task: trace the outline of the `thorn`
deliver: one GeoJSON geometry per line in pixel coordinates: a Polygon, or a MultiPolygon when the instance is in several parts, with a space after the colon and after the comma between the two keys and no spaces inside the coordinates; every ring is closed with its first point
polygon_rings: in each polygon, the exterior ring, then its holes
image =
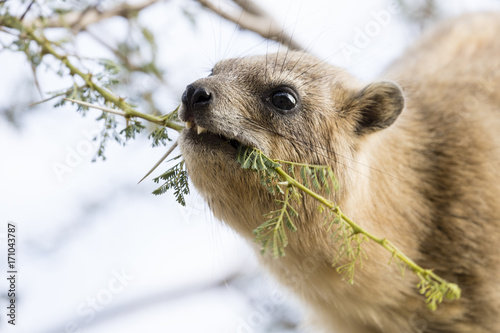
{"type": "Polygon", "coordinates": [[[138,183],[139,184],[146,178],[163,162],[172,152],[176,147],[177,147],[178,143],[177,141],[173,143],[173,144],[169,149],[161,158],[152,168],[138,183]]]}

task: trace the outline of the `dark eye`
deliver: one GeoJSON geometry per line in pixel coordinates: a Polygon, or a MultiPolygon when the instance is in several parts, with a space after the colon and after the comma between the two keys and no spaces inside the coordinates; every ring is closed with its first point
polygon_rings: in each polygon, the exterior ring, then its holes
{"type": "Polygon", "coordinates": [[[286,111],[292,110],[296,105],[297,103],[296,99],[291,93],[283,91],[280,91],[273,93],[270,98],[270,100],[273,106],[281,110],[286,111]]]}

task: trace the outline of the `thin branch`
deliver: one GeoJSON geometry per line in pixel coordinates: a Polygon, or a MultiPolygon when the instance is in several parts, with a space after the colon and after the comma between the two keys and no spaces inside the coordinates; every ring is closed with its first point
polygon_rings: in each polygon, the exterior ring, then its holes
{"type": "Polygon", "coordinates": [[[102,11],[94,7],[81,12],[71,12],[61,15],[59,15],[43,20],[39,18],[27,23],[27,25],[42,28],[70,27],[73,32],[78,32],[86,29],[88,26],[112,17],[119,16],[126,18],[130,18],[143,9],[161,1],[162,0],[146,0],[139,3],[133,4],[124,3],[108,10],[102,11]]]}
{"type": "Polygon", "coordinates": [[[299,43],[293,40],[291,36],[284,32],[278,23],[268,14],[251,0],[233,0],[239,7],[242,11],[231,11],[230,8],[223,8],[215,4],[210,0],[197,0],[202,6],[210,10],[220,16],[234,23],[240,27],[258,34],[264,38],[276,41],[284,45],[293,50],[303,50],[299,43]]]}
{"type": "Polygon", "coordinates": [[[28,13],[32,6],[35,2],[35,0],[32,0],[31,2],[25,11],[19,19],[21,21],[22,21],[27,13],[28,13]]]}
{"type": "Polygon", "coordinates": [[[141,113],[132,108],[129,104],[124,101],[124,99],[116,96],[111,92],[95,83],[92,79],[92,75],[84,73],[70,62],[67,56],[59,54],[52,46],[49,40],[48,40],[43,36],[38,36],[31,28],[25,27],[25,33],[33,40],[42,47],[42,52],[50,54],[63,63],[70,71],[72,75],[76,75],[82,78],[85,82],[87,86],[96,91],[107,101],[112,103],[117,107],[125,112],[127,117],[136,117],[141,118],[159,125],[166,126],[175,130],[180,131],[185,127],[169,121],[165,118],[155,116],[148,114],[141,113]]]}
{"type": "MultiPolygon", "coordinates": [[[[404,263],[423,280],[430,281],[435,281],[442,286],[446,286],[448,292],[448,296],[452,295],[452,299],[456,299],[460,298],[461,290],[456,284],[448,282],[435,273],[434,273],[432,269],[426,269],[420,266],[407,256],[389,240],[385,238],[380,238],[372,234],[364,229],[345,215],[342,212],[336,204],[322,196],[312,191],[308,188],[289,175],[280,167],[275,167],[275,171],[279,174],[282,180],[299,189],[319,202],[323,205],[329,208],[352,228],[354,235],[361,234],[383,247],[404,263]]],[[[434,309],[435,303],[428,301],[430,309],[434,309]]]]}
{"type": "Polygon", "coordinates": [[[171,289],[154,290],[149,293],[140,294],[140,295],[127,301],[113,303],[109,306],[104,307],[94,319],[88,322],[80,321],[82,318],[78,316],[74,318],[67,318],[63,322],[62,318],[56,326],[41,332],[45,333],[62,332],[66,331],[68,322],[72,323],[75,322],[81,323],[81,326],[76,326],[82,331],[92,331],[92,328],[108,323],[114,320],[119,320],[125,316],[131,316],[137,314],[146,309],[167,304],[171,304],[175,307],[181,300],[188,299],[192,297],[198,297],[204,293],[209,292],[215,292],[219,293],[227,291],[228,285],[230,283],[240,276],[240,272],[236,271],[231,271],[223,276],[214,278],[206,278],[197,282],[187,284],[179,288],[171,289]]]}
{"type": "Polygon", "coordinates": [[[82,101],[77,100],[69,98],[62,98],[65,100],[84,106],[91,108],[98,109],[107,112],[125,117],[127,117],[127,113],[124,112],[116,109],[113,109],[97,105],[96,105],[82,101]]]}
{"type": "Polygon", "coordinates": [[[92,31],[90,29],[86,29],[86,33],[90,35],[92,38],[105,47],[124,63],[127,68],[132,71],[137,71],[141,70],[141,68],[131,63],[129,59],[119,51],[106,42],[96,34],[92,31]]]}
{"type": "Polygon", "coordinates": [[[11,31],[4,29],[5,28],[0,26],[0,31],[19,38],[19,34],[17,33],[15,33],[11,31]]]}
{"type": "Polygon", "coordinates": [[[138,184],[140,183],[152,173],[167,157],[171,154],[173,150],[177,147],[178,143],[176,140],[174,143],[168,150],[154,166],[148,172],[138,183],[138,184]]]}
{"type": "Polygon", "coordinates": [[[38,78],[35,65],[31,64],[31,68],[35,85],[39,94],[42,99],[43,97],[43,95],[38,78]]]}
{"type": "Polygon", "coordinates": [[[231,0],[238,5],[244,10],[251,14],[259,16],[265,16],[270,17],[263,9],[254,2],[250,0],[231,0]]]}
{"type": "MultiPolygon", "coordinates": [[[[105,47],[111,52],[119,59],[121,60],[124,65],[128,70],[133,71],[145,72],[145,69],[142,67],[134,64],[130,62],[129,58],[122,53],[106,42],[91,30],[87,28],[86,31],[92,38],[105,47]]],[[[160,74],[153,70],[153,74],[161,83],[165,83],[164,78],[160,74]]]]}
{"type": "MultiPolygon", "coordinates": [[[[136,110],[122,98],[113,94],[112,92],[99,85],[94,81],[91,73],[85,73],[73,64],[69,59],[67,54],[60,54],[53,46],[54,43],[49,40],[38,30],[23,23],[14,17],[6,16],[0,16],[0,24],[23,32],[24,37],[37,43],[41,48],[42,55],[49,54],[54,57],[68,68],[71,76],[77,76],[84,80],[86,86],[98,93],[107,102],[112,104],[125,113],[123,114],[119,113],[126,118],[137,117],[159,125],[173,129],[179,132],[185,127],[169,120],[170,115],[158,116],[142,113],[136,110]]],[[[118,110],[111,109],[115,114],[118,110]]],[[[96,107],[92,105],[91,107],[96,107]]]]}
{"type": "MultiPolygon", "coordinates": [[[[69,92],[75,90],[75,87],[72,87],[68,89],[59,93],[53,95],[47,98],[30,104],[29,107],[32,107],[37,105],[42,104],[56,98],[61,96],[68,95],[69,92]]],[[[85,85],[80,86],[76,85],[77,90],[78,89],[82,89],[85,85]]]]}

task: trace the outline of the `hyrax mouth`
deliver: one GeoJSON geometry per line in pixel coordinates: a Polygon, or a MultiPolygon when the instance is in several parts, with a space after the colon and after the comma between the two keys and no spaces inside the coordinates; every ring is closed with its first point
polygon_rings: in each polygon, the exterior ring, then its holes
{"type": "Polygon", "coordinates": [[[186,128],[189,129],[193,128],[194,126],[194,129],[197,133],[199,135],[204,133],[207,132],[207,129],[203,127],[197,125],[192,121],[186,121],[186,128]]]}
{"type": "MultiPolygon", "coordinates": [[[[217,133],[211,132],[206,128],[198,125],[192,121],[185,121],[186,127],[193,135],[207,137],[211,140],[208,141],[215,141],[213,140],[227,142],[231,146],[236,149],[238,149],[242,143],[236,139],[227,137],[227,136],[217,133]]],[[[203,142],[203,140],[200,141],[203,142]]]]}
{"type": "Polygon", "coordinates": [[[182,103],[179,112],[179,119],[185,121],[186,127],[188,131],[187,133],[194,143],[199,144],[208,144],[211,148],[220,147],[224,147],[223,143],[227,143],[232,147],[236,149],[243,143],[236,137],[237,133],[232,133],[231,129],[221,127],[221,120],[216,126],[210,119],[210,114],[216,104],[216,99],[214,91],[210,86],[199,82],[187,86],[182,98],[182,103]],[[210,124],[208,127],[206,124],[210,124]]]}

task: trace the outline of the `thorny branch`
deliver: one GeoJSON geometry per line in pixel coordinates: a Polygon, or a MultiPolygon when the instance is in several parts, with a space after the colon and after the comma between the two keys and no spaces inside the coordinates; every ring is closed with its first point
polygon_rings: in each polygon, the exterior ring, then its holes
{"type": "MultiPolygon", "coordinates": [[[[47,98],[42,98],[41,102],[31,103],[34,105],[48,101],[61,96],[69,98],[65,100],[80,104],[80,108],[95,107],[109,113],[119,114],[125,117],[127,121],[134,118],[140,118],[164,127],[179,131],[184,127],[174,122],[169,116],[155,116],[156,108],[152,105],[153,114],[139,112],[122,98],[111,91],[108,84],[102,84],[96,75],[91,72],[80,67],[73,58],[79,59],[77,55],[73,55],[64,50],[65,42],[57,42],[46,37],[44,32],[48,28],[63,28],[76,35],[83,31],[87,32],[99,42],[110,50],[119,59],[123,62],[123,67],[130,71],[142,71],[148,74],[152,73],[162,82],[164,82],[161,73],[148,67],[149,63],[144,66],[137,66],[130,62],[129,57],[120,50],[108,44],[90,29],[90,26],[109,18],[119,16],[128,19],[133,19],[144,9],[160,2],[160,0],[145,0],[134,4],[122,3],[110,8],[106,8],[99,3],[93,6],[89,6],[82,10],[75,10],[67,12],[56,12],[51,16],[47,17],[39,14],[30,15],[38,2],[32,0],[20,16],[11,16],[7,11],[0,15],[0,31],[17,37],[22,44],[28,46],[25,51],[32,64],[32,69],[38,89],[42,95],[36,76],[36,69],[46,54],[50,54],[69,70],[71,76],[83,79],[83,84],[77,84],[62,92],[58,92],[47,98]],[[109,107],[90,106],[80,95],[75,95],[75,91],[91,91],[97,98],[101,98],[106,106],[113,106],[114,113],[109,107]],[[30,41],[35,43],[39,49],[31,54],[29,50],[30,41]],[[30,55],[38,58],[31,60],[30,55]]],[[[252,0],[228,0],[219,2],[218,7],[212,2],[200,0],[200,4],[227,19],[242,28],[258,33],[263,37],[275,40],[292,49],[300,49],[299,44],[283,31],[276,21],[252,0]],[[232,6],[232,11],[230,8],[222,9],[223,4],[232,6]]],[[[143,31],[144,37],[148,39],[147,34],[143,31]]],[[[98,99],[88,101],[95,103],[98,99]]]]}
{"type": "MultiPolygon", "coordinates": [[[[334,176],[326,176],[324,167],[301,164],[271,159],[255,148],[240,147],[237,158],[244,169],[249,169],[257,172],[266,179],[264,183],[268,189],[273,188],[268,184],[286,184],[287,188],[285,200],[277,202],[284,204],[283,209],[272,213],[272,219],[265,222],[256,229],[257,240],[263,242],[263,251],[269,247],[274,248],[273,252],[275,257],[284,255],[284,248],[288,242],[283,228],[277,233],[269,233],[269,226],[278,229],[285,220],[276,217],[276,212],[292,210],[298,216],[288,200],[288,193],[291,188],[297,189],[318,202],[323,211],[329,211],[335,218],[329,227],[333,224],[349,229],[342,232],[345,236],[335,237],[342,242],[340,249],[344,248],[340,255],[346,256],[351,262],[337,268],[338,273],[347,272],[348,281],[352,283],[355,265],[357,260],[362,258],[363,252],[360,246],[364,239],[368,239],[378,244],[391,253],[393,258],[411,269],[420,279],[418,286],[419,292],[426,296],[429,309],[436,310],[437,306],[445,298],[450,300],[459,299],[461,295],[461,291],[458,285],[449,282],[438,275],[431,269],[423,268],[402,252],[399,248],[386,238],[380,238],[366,230],[343,213],[338,205],[309,188],[306,176],[301,183],[295,176],[293,172],[290,174],[281,167],[287,165],[306,167],[323,171],[323,176],[317,177],[315,172],[308,173],[315,178],[319,178],[321,184],[314,186],[318,190],[327,184],[328,177],[335,184],[334,176]],[[350,246],[350,241],[356,241],[354,247],[350,246]],[[275,240],[277,234],[279,242],[275,240]]],[[[289,222],[294,227],[289,229],[293,231],[297,230],[289,215],[289,222]]],[[[326,171],[330,175],[334,174],[329,167],[326,171]]]]}
{"type": "Polygon", "coordinates": [[[4,25],[11,28],[19,30],[27,38],[37,43],[41,48],[42,54],[50,54],[58,60],[68,68],[72,76],[78,76],[84,81],[86,86],[95,91],[106,100],[105,101],[112,104],[123,111],[126,118],[137,117],[162,126],[166,126],[175,130],[179,131],[184,127],[180,125],[169,121],[168,117],[160,117],[139,112],[132,107],[129,103],[125,102],[125,99],[115,95],[107,89],[97,84],[93,79],[91,73],[85,73],[74,65],[66,54],[62,54],[57,51],[53,43],[44,36],[41,32],[23,24],[19,21],[12,17],[0,19],[0,24],[4,25]]]}

